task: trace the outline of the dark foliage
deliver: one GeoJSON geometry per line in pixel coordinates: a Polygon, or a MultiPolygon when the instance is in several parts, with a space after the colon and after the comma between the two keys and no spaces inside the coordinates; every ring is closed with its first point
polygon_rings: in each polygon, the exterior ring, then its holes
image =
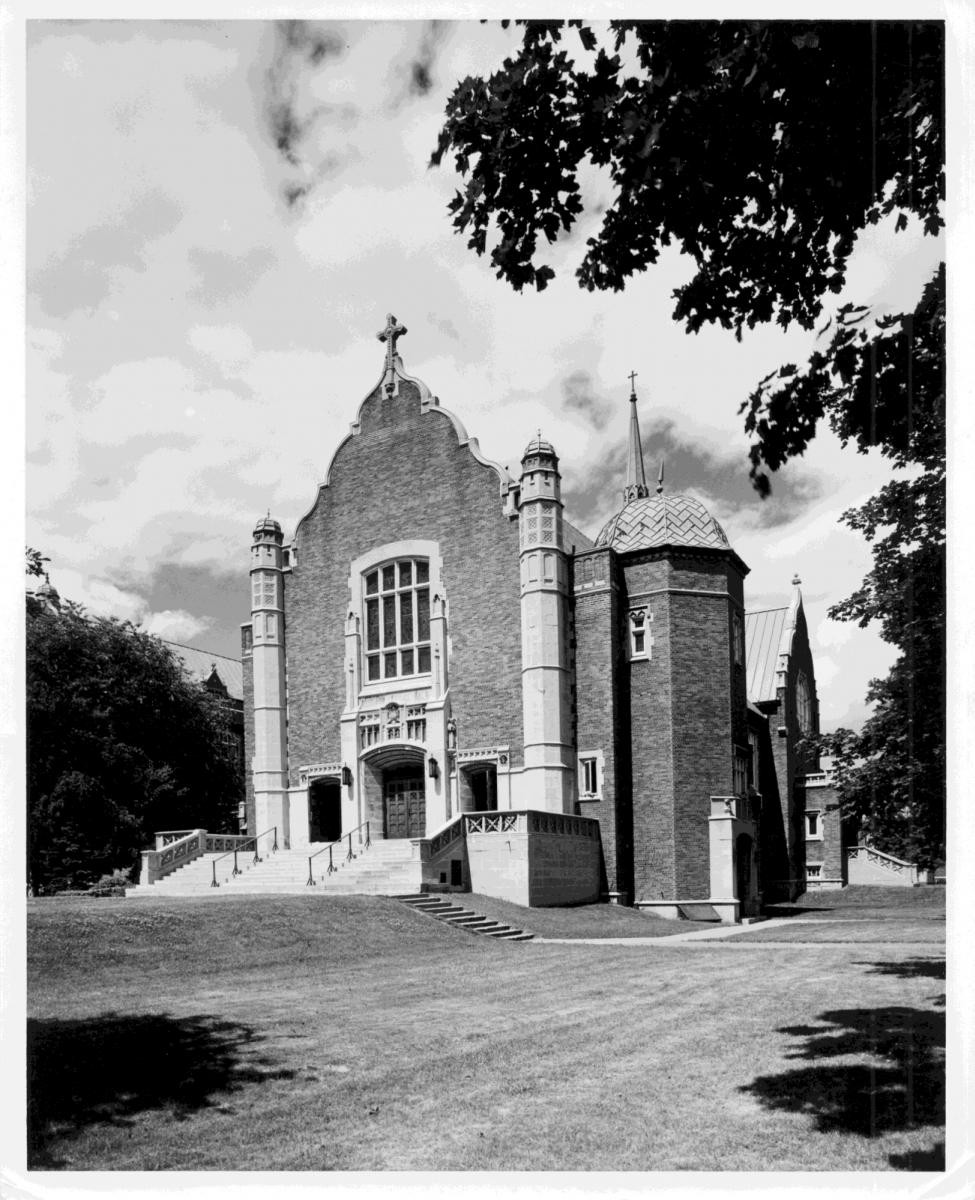
{"type": "Polygon", "coordinates": [[[49,558],[41,554],[41,552],[30,547],[25,547],[25,554],[26,561],[25,566],[25,571],[28,577],[33,577],[40,578],[44,576],[46,569],[44,565],[50,561],[49,558]]]}
{"type": "Polygon", "coordinates": [[[785,459],[805,449],[817,420],[827,418],[836,435],[862,452],[874,447],[911,474],[891,481],[862,506],[844,513],[844,521],[873,544],[873,566],[855,593],[829,610],[833,619],[879,624],[882,637],[901,652],[886,679],[872,681],[867,698],[875,707],[859,734],[843,728],[821,740],[820,749],[832,756],[845,816],[859,819],[861,834],[892,854],[930,866],[944,854],[946,778],[945,744],[946,564],[945,445],[945,274],[943,266],[925,289],[914,311],[862,325],[855,312],[845,311],[826,351],[815,354],[801,371],[790,365],[763,381],[747,403],[746,427],[756,437],[751,450],[753,475],[767,488],[763,467],[774,471],[785,459]],[[806,414],[801,428],[795,414],[806,414]]]}
{"type": "Polygon", "coordinates": [[[576,273],[585,288],[620,290],[631,276],[656,262],[662,247],[675,242],[697,264],[694,278],[676,292],[675,317],[693,331],[712,321],[737,331],[771,320],[812,327],[827,293],[840,291],[855,236],[867,224],[895,212],[902,227],[912,214],[932,233],[940,229],[943,192],[943,26],[937,22],[610,21],[604,46],[593,26],[579,21],[523,22],[522,46],[489,78],[467,77],[451,95],[432,164],[451,154],[465,184],[450,203],[454,226],[478,255],[487,253],[492,221],[497,226],[489,256],[498,276],[517,288],[544,288],[555,273],[539,261],[539,240],[553,241],[583,213],[578,171],[587,162],[607,168],[615,193],[576,273]],[[579,42],[564,40],[572,27],[579,42]]]}
{"type": "Polygon", "coordinates": [[[241,787],[239,767],[220,737],[227,717],[219,701],[189,679],[167,645],[125,622],[91,617],[70,603],[58,614],[28,606],[26,632],[28,751],[28,854],[30,883],[36,891],[86,886],[116,868],[133,868],[155,829],[202,827],[229,831],[241,787]]]}

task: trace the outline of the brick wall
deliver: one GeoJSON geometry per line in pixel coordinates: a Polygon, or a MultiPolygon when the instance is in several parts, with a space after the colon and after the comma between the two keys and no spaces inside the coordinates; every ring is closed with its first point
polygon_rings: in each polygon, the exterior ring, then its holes
{"type": "Polygon", "coordinates": [[[529,834],[529,904],[533,906],[555,906],[591,903],[599,898],[601,869],[599,840],[580,836],[568,836],[551,833],[533,832],[529,834]]]}
{"type": "Polygon", "coordinates": [[[710,889],[708,820],[711,796],[731,792],[734,733],[745,726],[744,672],[734,672],[731,660],[731,612],[741,602],[741,575],[729,556],[657,551],[628,557],[624,569],[627,607],[647,603],[652,613],[652,659],[630,663],[634,868],[635,896],[640,900],[707,897],[710,889]]]}
{"type": "Polygon", "coordinates": [[[606,879],[602,881],[603,890],[624,893],[633,898],[631,781],[629,759],[629,697],[621,682],[629,668],[624,649],[624,632],[621,622],[617,560],[614,551],[605,549],[576,557],[574,609],[576,681],[577,744],[579,751],[601,751],[603,755],[603,786],[600,800],[580,800],[580,814],[599,820],[606,879]]]}
{"type": "Polygon", "coordinates": [[[780,827],[784,842],[778,846],[769,876],[774,882],[778,895],[794,898],[805,889],[805,835],[804,822],[805,800],[802,778],[806,772],[816,769],[817,760],[808,754],[801,754],[797,745],[802,736],[798,724],[796,702],[796,684],[800,671],[805,672],[813,698],[813,731],[818,732],[818,706],[815,695],[815,675],[804,612],[799,609],[784,687],[778,687],[776,707],[770,710],[770,733],[780,809],[780,827]],[[785,736],[779,736],[780,727],[786,730],[785,736]]]}
{"type": "Polygon", "coordinates": [[[846,866],[839,801],[835,787],[806,787],[804,811],[818,810],[822,839],[805,838],[805,864],[818,864],[821,868],[820,879],[825,880],[846,880],[846,866]]]}
{"type": "Polygon", "coordinates": [[[289,710],[289,760],[292,784],[300,764],[340,758],[339,717],[345,703],[344,628],[349,606],[348,575],[351,560],[385,543],[412,538],[437,540],[443,560],[443,581],[449,604],[449,671],[452,712],[458,723],[458,746],[508,744],[514,765],[522,762],[521,641],[517,523],[503,516],[497,471],[478,462],[466,446],[460,446],[452,421],[436,408],[421,414],[419,390],[413,384],[401,381],[398,395],[389,399],[376,390],[361,407],[359,433],[344,442],[332,463],[329,485],[321,487],[315,506],[296,532],[297,564],[285,581],[289,710]]]}

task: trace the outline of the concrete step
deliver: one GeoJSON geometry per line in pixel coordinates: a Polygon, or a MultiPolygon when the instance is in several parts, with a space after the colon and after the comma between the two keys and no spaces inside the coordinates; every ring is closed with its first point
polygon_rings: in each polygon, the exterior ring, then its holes
{"type": "Polygon", "coordinates": [[[394,897],[402,902],[405,906],[460,930],[474,934],[479,934],[508,942],[525,942],[533,939],[533,934],[490,919],[436,895],[417,893],[406,893],[394,897]]]}

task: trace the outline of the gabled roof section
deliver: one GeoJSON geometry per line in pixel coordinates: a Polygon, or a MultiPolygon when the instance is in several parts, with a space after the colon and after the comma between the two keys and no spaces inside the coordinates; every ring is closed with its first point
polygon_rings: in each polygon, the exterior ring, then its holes
{"type": "Polygon", "coordinates": [[[563,542],[567,547],[574,546],[576,554],[594,548],[594,543],[592,539],[567,520],[563,519],[563,542]]]}
{"type": "Polygon", "coordinates": [[[209,651],[197,649],[172,642],[165,642],[182,661],[190,677],[196,681],[205,682],[209,679],[214,668],[227,690],[229,698],[243,702],[243,686],[242,665],[240,661],[209,651]]]}
{"type": "Polygon", "coordinates": [[[785,607],[745,613],[746,669],[746,690],[749,701],[756,703],[777,699],[777,677],[779,649],[789,609],[785,607]]]}
{"type": "Polygon", "coordinates": [[[799,577],[793,577],[793,591],[790,603],[787,607],[763,610],[745,614],[746,662],[746,687],[748,700],[757,703],[777,700],[777,688],[786,686],[787,673],[802,604],[799,577]]]}

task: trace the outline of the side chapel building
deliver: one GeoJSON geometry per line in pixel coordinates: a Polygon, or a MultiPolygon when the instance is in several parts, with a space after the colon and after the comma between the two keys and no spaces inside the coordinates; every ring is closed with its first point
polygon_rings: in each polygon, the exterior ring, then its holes
{"type": "Polygon", "coordinates": [[[592,539],[564,519],[558,453],[539,433],[523,451],[518,479],[481,455],[477,443],[422,382],[406,374],[396,344],[406,330],[390,316],[383,332],[385,367],[336,452],[313,505],[287,545],[277,520],[258,520],[251,549],[251,620],[242,630],[248,832],[256,835],[273,826],[283,847],[311,851],[352,833],[358,844],[398,843],[416,861],[416,886],[431,890],[475,890],[535,905],[610,900],[672,916],[712,914],[731,921],[756,912],[761,899],[794,898],[806,883],[806,774],[819,770],[799,744],[804,733],[819,731],[815,678],[798,578],[787,605],[760,613],[744,611],[745,564],[700,501],[646,483],[635,395],[631,394],[628,464],[620,509],[592,539]]]}

